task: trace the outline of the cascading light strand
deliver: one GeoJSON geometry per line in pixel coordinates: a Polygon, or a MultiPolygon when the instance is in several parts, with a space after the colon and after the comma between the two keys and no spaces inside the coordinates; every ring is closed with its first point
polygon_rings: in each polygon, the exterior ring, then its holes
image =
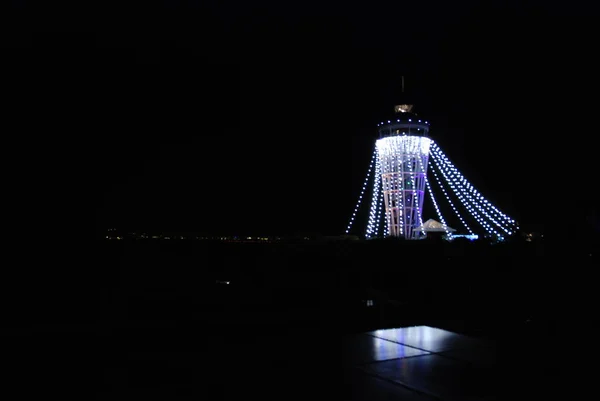
{"type": "Polygon", "coordinates": [[[429,163],[430,170],[433,174],[438,185],[445,197],[448,203],[462,224],[467,230],[471,235],[475,235],[473,231],[462,216],[452,201],[449,195],[446,191],[434,167],[438,168],[437,164],[432,156],[429,163]]]}
{"type": "Polygon", "coordinates": [[[366,238],[371,238],[375,231],[375,227],[377,219],[377,211],[379,195],[380,187],[379,171],[378,156],[378,151],[376,148],[375,153],[375,170],[374,183],[372,189],[372,195],[371,206],[368,223],[367,225],[366,238]]]}
{"type": "Polygon", "coordinates": [[[481,217],[470,205],[465,199],[462,194],[455,182],[448,177],[448,172],[446,171],[446,167],[443,163],[443,161],[438,159],[438,154],[434,151],[432,153],[434,161],[439,167],[443,177],[446,181],[463,206],[479,224],[490,236],[496,235],[497,237],[501,237],[488,223],[484,221],[481,217]]]}
{"type": "MultiPolygon", "coordinates": [[[[416,156],[415,159],[415,169],[413,169],[412,165],[412,161],[405,162],[408,166],[409,174],[412,184],[412,191],[413,195],[412,196],[413,208],[416,210],[418,223],[418,227],[422,227],[423,223],[421,215],[420,208],[419,200],[424,197],[418,195],[417,185],[416,180],[417,182],[417,172],[413,170],[418,169],[420,157],[416,156]],[[415,201],[417,203],[415,208],[414,205],[415,201]]],[[[419,237],[422,236],[423,231],[420,231],[415,235],[419,237]]],[[[405,150],[407,154],[408,152],[405,150]]],[[[413,229],[414,232],[414,226],[413,229]]]]}
{"type": "Polygon", "coordinates": [[[442,215],[434,196],[433,192],[429,183],[429,181],[426,177],[426,187],[428,192],[430,196],[438,217],[443,226],[445,232],[448,238],[451,235],[448,229],[448,227],[444,218],[442,215]]]}
{"type": "MultiPolygon", "coordinates": [[[[378,192],[378,203],[377,220],[377,225],[375,235],[379,237],[379,232],[381,228],[382,221],[381,220],[381,214],[383,202],[383,192],[382,188],[378,192]]],[[[376,167],[378,172],[378,176],[377,180],[379,181],[381,187],[383,186],[382,182],[381,171],[381,166],[379,156],[376,161],[376,167]]]]}
{"type": "Polygon", "coordinates": [[[512,229],[518,229],[518,226],[515,220],[506,215],[497,208],[478,192],[474,187],[458,170],[437,145],[433,149],[444,161],[448,165],[452,168],[461,184],[465,189],[466,191],[474,196],[474,201],[476,201],[489,211],[489,214],[494,215],[497,220],[502,220],[502,224],[512,227],[512,229]]]}
{"type": "Polygon", "coordinates": [[[493,235],[493,231],[486,222],[482,221],[478,214],[473,210],[463,197],[461,192],[453,180],[449,178],[449,174],[447,170],[447,166],[439,159],[437,154],[434,151],[432,154],[434,161],[439,169],[444,179],[460,202],[463,206],[469,213],[489,235],[493,235]]]}
{"type": "MultiPolygon", "coordinates": [[[[506,233],[510,235],[511,232],[490,215],[486,210],[479,205],[479,203],[475,202],[471,195],[462,184],[462,179],[458,176],[458,172],[456,168],[441,157],[439,153],[436,155],[441,158],[443,163],[445,163],[446,171],[450,179],[456,186],[461,193],[463,197],[468,204],[468,209],[477,209],[479,213],[489,220],[506,233]]],[[[500,237],[503,237],[499,234],[496,234],[500,237]]],[[[481,217],[482,221],[485,218],[481,217]]]]}
{"type": "MultiPolygon", "coordinates": [[[[509,223],[508,220],[515,221],[509,218],[504,219],[499,215],[493,212],[487,205],[491,205],[488,201],[483,198],[484,203],[477,202],[471,194],[474,193],[468,189],[473,187],[466,179],[441,151],[439,147],[434,150],[437,154],[445,163],[450,176],[453,181],[462,193],[465,198],[469,201],[471,206],[477,209],[490,221],[508,235],[511,235],[515,233],[510,229],[513,223],[509,223]]],[[[504,236],[494,230],[493,231],[500,240],[504,240],[504,236]]]]}
{"type": "Polygon", "coordinates": [[[472,191],[469,191],[469,187],[473,187],[450,161],[442,155],[443,159],[446,164],[451,178],[461,190],[465,198],[470,202],[471,206],[475,208],[496,226],[503,230],[506,234],[511,234],[511,232],[505,225],[511,225],[506,221],[499,221],[504,219],[503,217],[497,214],[489,207],[490,203],[486,200],[480,197],[474,197],[472,191]]]}
{"type": "Polygon", "coordinates": [[[368,183],[373,165],[374,160],[376,156],[376,147],[373,152],[368,170],[362,187],[360,193],[358,200],[351,217],[349,223],[345,232],[347,234],[349,233],[355,220],[356,216],[362,202],[363,196],[368,183]]]}

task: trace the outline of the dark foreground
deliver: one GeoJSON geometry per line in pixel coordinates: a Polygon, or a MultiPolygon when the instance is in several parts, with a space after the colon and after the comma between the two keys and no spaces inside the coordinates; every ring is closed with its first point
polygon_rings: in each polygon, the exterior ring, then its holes
{"type": "MultiPolygon", "coordinates": [[[[573,398],[588,390],[596,372],[594,283],[548,270],[540,244],[497,246],[380,243],[316,244],[170,244],[164,243],[101,244],[94,262],[81,260],[81,270],[69,270],[70,276],[54,274],[35,299],[22,294],[4,334],[10,370],[4,381],[18,388],[24,399],[30,391],[54,397],[104,400],[257,399],[303,399],[320,397],[339,400],[441,399],[544,399],[573,398]],[[376,332],[383,327],[424,326],[401,339],[399,332],[376,332]],[[436,331],[425,325],[455,332],[436,331]]],[[[572,260],[572,269],[584,274],[593,264],[582,256],[572,260]]]]}

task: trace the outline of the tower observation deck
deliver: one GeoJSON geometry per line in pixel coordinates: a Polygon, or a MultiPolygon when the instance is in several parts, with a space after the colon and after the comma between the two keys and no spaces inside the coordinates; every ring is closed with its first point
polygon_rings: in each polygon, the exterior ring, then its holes
{"type": "Polygon", "coordinates": [[[427,169],[431,141],[429,137],[429,123],[412,112],[413,106],[408,104],[395,105],[395,113],[390,119],[378,123],[378,130],[379,138],[376,142],[376,149],[379,165],[385,212],[385,221],[388,235],[408,239],[420,239],[424,234],[418,227],[422,226],[423,222],[422,216],[425,193],[427,169]]]}

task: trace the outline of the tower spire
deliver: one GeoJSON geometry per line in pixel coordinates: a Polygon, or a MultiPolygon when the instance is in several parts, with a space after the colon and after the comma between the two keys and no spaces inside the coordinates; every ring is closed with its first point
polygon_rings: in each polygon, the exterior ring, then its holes
{"type": "Polygon", "coordinates": [[[403,104],[396,105],[394,109],[396,113],[405,113],[409,112],[409,114],[412,110],[413,106],[412,104],[406,104],[408,103],[405,95],[405,85],[404,76],[401,76],[401,93],[400,100],[403,104]]]}

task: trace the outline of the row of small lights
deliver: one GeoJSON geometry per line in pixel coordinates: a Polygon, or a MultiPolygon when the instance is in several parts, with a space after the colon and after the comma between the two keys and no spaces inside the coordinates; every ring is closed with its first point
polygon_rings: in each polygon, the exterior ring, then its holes
{"type": "MultiPolygon", "coordinates": [[[[398,217],[401,218],[402,223],[399,224],[400,230],[400,235],[405,235],[404,231],[406,218],[405,210],[406,206],[405,204],[404,189],[404,180],[405,182],[404,171],[402,167],[402,175],[394,175],[394,178],[397,180],[396,185],[397,190],[394,193],[396,198],[397,204],[399,203],[398,217]],[[401,176],[401,178],[398,182],[398,180],[401,176]],[[397,202],[399,198],[400,202],[397,202]]],[[[395,155],[394,156],[396,166],[401,165],[402,161],[395,155]]]]}
{"type": "Polygon", "coordinates": [[[459,190],[458,185],[452,180],[448,177],[449,171],[445,170],[442,166],[442,161],[437,158],[437,155],[434,150],[432,153],[434,162],[441,172],[443,177],[446,181],[459,200],[471,215],[490,235],[495,234],[499,237],[501,237],[488,223],[484,221],[481,217],[471,206],[463,196],[462,190],[459,190]]]}
{"type": "MultiPolygon", "coordinates": [[[[399,204],[398,217],[401,218],[402,223],[399,223],[400,233],[401,235],[405,235],[404,229],[406,228],[404,224],[406,220],[405,207],[406,209],[404,194],[404,183],[405,179],[404,175],[403,160],[398,157],[396,152],[393,157],[396,168],[396,171],[401,172],[401,175],[394,175],[394,179],[396,180],[396,190],[394,194],[396,198],[396,203],[399,204]],[[401,166],[403,167],[401,169],[397,168],[401,166]]],[[[405,145],[405,141],[403,139],[402,144],[405,145]]],[[[402,154],[406,154],[404,148],[402,154]]],[[[396,146],[399,144],[396,140],[396,146]]]]}
{"type": "Polygon", "coordinates": [[[469,202],[465,199],[464,195],[466,191],[458,182],[450,177],[448,176],[451,174],[450,169],[447,165],[443,165],[443,168],[439,166],[444,162],[438,158],[440,157],[435,150],[432,153],[434,162],[436,163],[446,181],[457,196],[463,205],[472,216],[489,234],[497,236],[501,241],[505,238],[492,227],[477,213],[469,202]]]}
{"type": "MultiPolygon", "coordinates": [[[[401,217],[404,221],[404,215],[402,212],[404,208],[403,206],[404,198],[404,191],[401,191],[401,197],[399,197],[398,191],[394,191],[394,196],[399,213],[399,217],[401,217]]],[[[410,168],[409,174],[411,174],[411,181],[413,189],[413,197],[414,199],[417,192],[415,182],[415,175],[412,171],[412,168],[410,168]]],[[[417,215],[419,224],[422,225],[422,217],[420,212],[419,206],[417,202],[417,215]]],[[[413,152],[406,152],[406,141],[403,139],[402,143],[404,147],[403,154],[408,154],[413,152]]],[[[404,233],[404,224],[399,224],[400,234],[403,235],[404,233]]],[[[398,162],[395,152],[391,152],[395,154],[391,156],[393,162],[397,164],[398,162]]],[[[398,143],[395,141],[396,148],[398,143]]],[[[403,186],[399,185],[397,186],[400,188],[403,186]]],[[[396,182],[398,179],[395,175],[396,182]]],[[[388,215],[388,220],[390,217],[388,215]]]]}
{"type": "MultiPolygon", "coordinates": [[[[390,208],[386,209],[385,210],[385,223],[383,233],[385,238],[386,237],[390,235],[391,222],[392,224],[391,217],[391,210],[387,210],[390,208]]],[[[385,204],[386,200],[386,196],[384,192],[384,182],[382,177],[382,189],[381,194],[382,200],[382,204],[385,204]]],[[[389,183],[389,179],[386,179],[385,183],[389,183]]],[[[380,159],[380,164],[381,162],[381,157],[380,159]]]]}
{"type": "Polygon", "coordinates": [[[501,218],[506,221],[510,223],[515,223],[515,221],[507,216],[501,212],[482,196],[466,179],[456,168],[443,153],[440,148],[436,145],[435,149],[441,156],[447,165],[451,166],[452,169],[455,170],[457,175],[465,184],[466,189],[471,193],[473,193],[479,202],[490,209],[501,218]]]}
{"type": "MultiPolygon", "coordinates": [[[[441,150],[436,144],[433,148],[437,155],[444,163],[454,180],[456,182],[465,190],[467,194],[473,193],[477,199],[472,201],[474,202],[478,201],[484,206],[491,209],[490,210],[499,217],[508,222],[513,223],[515,222],[507,216],[496,209],[493,205],[477,192],[474,188],[452,163],[448,158],[441,150]]],[[[468,197],[471,199],[473,197],[468,197]]]]}
{"type": "MultiPolygon", "coordinates": [[[[413,204],[412,208],[415,209],[414,204],[416,199],[417,202],[416,207],[417,217],[417,221],[420,227],[423,225],[422,218],[418,201],[417,189],[416,184],[417,179],[416,174],[412,167],[412,161],[408,162],[409,169],[410,179],[412,186],[413,191],[412,194],[412,204],[413,204]]],[[[404,147],[403,152],[405,154],[409,154],[413,152],[407,152],[406,148],[407,140],[402,141],[404,147]]],[[[415,156],[418,165],[419,158],[415,156]]],[[[419,235],[422,235],[421,232],[419,232],[419,235]]],[[[420,155],[418,152],[415,154],[420,155]]],[[[412,218],[412,213],[410,217],[412,218]]],[[[412,219],[411,223],[412,226],[412,219]]]]}
{"type": "MultiPolygon", "coordinates": [[[[386,124],[384,123],[386,122],[382,122],[376,125],[378,126],[378,127],[386,124]]],[[[388,124],[392,123],[391,120],[388,120],[387,122],[388,124]]],[[[427,121],[424,121],[424,124],[430,125],[429,124],[427,121]]],[[[412,119],[408,119],[408,122],[412,122],[412,119]]],[[[399,119],[397,119],[397,122],[401,122],[401,120],[399,119]]],[[[422,123],[422,121],[420,120],[418,120],[418,123],[422,123]]]]}
{"type": "Polygon", "coordinates": [[[370,214],[366,233],[366,237],[369,238],[375,233],[376,234],[374,227],[376,226],[379,220],[378,219],[377,213],[379,197],[381,182],[381,176],[379,158],[378,150],[376,147],[375,152],[376,153],[375,160],[375,172],[371,206],[370,214]]]}
{"type": "MultiPolygon", "coordinates": [[[[416,204],[417,202],[416,208],[418,220],[419,227],[422,227],[423,224],[419,206],[416,185],[416,173],[413,171],[412,166],[412,161],[408,162],[410,174],[411,174],[411,180],[413,189],[412,200],[413,206],[416,198],[416,204]]],[[[419,158],[416,159],[419,160],[419,158]]],[[[414,210],[414,205],[413,208],[414,210]]],[[[412,213],[411,216],[412,218],[412,213]]]]}
{"type": "MultiPolygon", "coordinates": [[[[378,205],[377,224],[375,233],[376,237],[379,234],[381,217],[381,213],[384,200],[383,199],[383,191],[381,190],[379,191],[378,192],[378,205]]],[[[381,182],[381,168],[379,164],[380,173],[380,177],[379,179],[381,182]]]]}
{"type": "MultiPolygon", "coordinates": [[[[490,215],[485,209],[481,207],[480,203],[474,200],[470,193],[467,190],[464,184],[469,184],[466,183],[466,179],[462,180],[458,179],[458,184],[462,186],[463,191],[465,191],[467,197],[478,210],[493,223],[498,227],[503,230],[507,234],[511,236],[512,232],[503,226],[490,215]]],[[[451,175],[453,171],[451,168],[451,175]]],[[[486,206],[484,203],[484,207],[486,206]]]]}
{"type": "MultiPolygon", "coordinates": [[[[384,203],[384,196],[382,174],[381,175],[382,168],[381,159],[377,148],[376,166],[376,170],[375,179],[378,184],[378,187],[376,191],[375,204],[376,215],[373,221],[367,229],[367,235],[369,238],[373,234],[378,237],[381,223],[381,214],[384,203]]],[[[386,219],[386,223],[384,226],[383,235],[385,236],[389,235],[389,229],[390,219],[389,212],[385,211],[386,219]]],[[[372,206],[373,209],[373,203],[372,206]]]]}
{"type": "MultiPolygon", "coordinates": [[[[389,236],[389,230],[391,223],[391,211],[386,208],[384,215],[385,215],[384,236],[389,236]]],[[[383,199],[382,203],[386,204],[385,203],[385,192],[389,185],[389,178],[384,180],[382,175],[381,195],[383,199]]],[[[380,175],[384,167],[384,162],[386,166],[389,162],[389,157],[383,157],[381,152],[378,159],[380,166],[380,175]]],[[[379,151],[379,146],[378,149],[379,151]]]]}
{"type": "Polygon", "coordinates": [[[516,222],[500,211],[482,196],[466,179],[456,168],[443,153],[439,147],[435,145],[434,151],[436,151],[450,168],[450,169],[454,171],[457,177],[461,180],[461,184],[464,183],[464,186],[468,192],[473,194],[480,203],[491,210],[495,214],[502,219],[508,223],[514,224],[516,222]]]}
{"type": "MultiPolygon", "coordinates": [[[[374,186],[374,192],[367,230],[367,237],[370,237],[373,232],[377,235],[379,228],[379,224],[381,213],[381,209],[384,202],[383,201],[379,202],[379,198],[375,195],[379,193],[383,199],[383,183],[380,190],[377,184],[381,182],[381,173],[380,160],[378,156],[378,150],[375,149],[360,195],[345,233],[348,234],[353,224],[358,210],[361,204],[362,200],[371,172],[374,158],[376,161],[376,172],[375,177],[376,183],[374,186]],[[377,209],[377,216],[375,216],[375,212],[377,209]],[[373,227],[375,224],[375,230],[373,227]]],[[[391,223],[391,213],[387,211],[385,212],[387,223],[384,228],[384,236],[389,235],[389,227],[391,223]]],[[[398,191],[394,191],[393,196],[395,196],[397,208],[399,207],[399,212],[402,212],[403,198],[402,202],[398,202],[398,191]]],[[[417,204],[417,211],[419,223],[422,225],[422,220],[419,209],[417,204]]],[[[413,198],[416,192],[415,180],[412,178],[413,192],[413,198]]],[[[403,225],[400,223],[400,234],[403,234],[403,225]]],[[[384,121],[377,125],[384,125],[384,121]]],[[[401,120],[397,118],[397,122],[401,122],[401,120]]],[[[408,119],[408,122],[412,122],[412,119],[408,119]]],[[[418,120],[418,123],[422,123],[422,120],[418,120]]],[[[429,124],[426,120],[424,123],[429,124]]],[[[391,123],[390,119],[387,123],[391,123]]],[[[395,159],[395,155],[391,157],[395,159]]]]}
{"type": "Polygon", "coordinates": [[[441,151],[436,145],[433,149],[435,156],[439,157],[445,164],[445,166],[452,180],[461,190],[472,203],[478,209],[490,220],[499,227],[506,233],[510,235],[514,233],[493,218],[486,210],[488,210],[497,217],[501,217],[507,224],[515,225],[515,221],[502,213],[488,201],[480,195],[466,179],[441,151]],[[477,201],[472,198],[471,193],[473,193],[477,199],[477,201]],[[483,209],[480,204],[484,206],[487,209],[483,209]]]}
{"type": "MultiPolygon", "coordinates": [[[[403,197],[399,197],[399,190],[393,190],[394,185],[398,179],[397,174],[393,174],[388,181],[388,191],[391,191],[391,195],[394,199],[393,203],[398,211],[397,217],[403,216],[404,205],[403,204],[403,197]]],[[[395,153],[387,158],[389,168],[390,172],[394,170],[392,164],[398,165],[398,161],[395,153]]],[[[400,235],[404,235],[403,224],[398,224],[400,235]]],[[[388,219],[390,228],[392,223],[392,214],[390,209],[388,219]]]]}
{"type": "Polygon", "coordinates": [[[368,171],[363,184],[357,203],[353,212],[345,233],[348,234],[353,224],[358,210],[361,204],[363,196],[369,180],[370,175],[377,152],[377,148],[373,152],[368,171]]]}
{"type": "MultiPolygon", "coordinates": [[[[462,186],[463,182],[456,176],[457,169],[452,166],[445,164],[446,171],[452,181],[462,192],[470,203],[471,207],[475,206],[474,207],[486,217],[510,236],[511,232],[505,228],[501,225],[484,210],[471,196],[463,185],[462,186]]],[[[443,159],[442,162],[446,162],[443,159]]]]}
{"type": "MultiPolygon", "coordinates": [[[[394,191],[393,194],[396,206],[399,212],[399,217],[403,216],[402,209],[403,211],[403,197],[404,193],[402,190],[402,197],[400,198],[399,197],[398,191],[394,191]],[[401,199],[402,201],[398,201],[401,199]]],[[[411,181],[413,189],[413,199],[417,192],[415,175],[411,167],[409,173],[411,176],[411,181]]],[[[395,153],[397,152],[392,152],[391,160],[387,163],[393,171],[391,164],[394,163],[398,163],[395,153]]],[[[419,224],[422,225],[422,219],[418,202],[417,203],[417,215],[419,224]]],[[[399,230],[401,235],[404,234],[404,225],[399,223],[399,230]]],[[[388,225],[392,224],[390,221],[391,217],[389,211],[385,214],[387,215],[388,225]]],[[[406,147],[406,143],[403,139],[402,144],[406,147]]],[[[404,149],[404,154],[410,153],[404,149]]],[[[395,144],[397,147],[397,143],[395,140],[395,144]]],[[[393,177],[397,180],[396,176],[393,177]]],[[[414,198],[418,200],[418,197],[414,198]]]]}
{"type": "Polygon", "coordinates": [[[375,169],[374,182],[372,188],[372,193],[371,206],[367,225],[366,236],[368,238],[370,237],[372,230],[373,221],[376,215],[376,199],[378,186],[378,182],[377,178],[378,174],[377,149],[375,149],[376,154],[375,159],[375,169]]]}
{"type": "Polygon", "coordinates": [[[434,164],[430,161],[429,163],[430,167],[430,172],[431,170],[435,178],[438,185],[442,191],[447,201],[461,222],[465,227],[470,234],[473,235],[474,233],[472,230],[465,221],[462,216],[454,205],[450,197],[446,191],[439,178],[434,168],[434,164]]]}
{"type": "Polygon", "coordinates": [[[447,236],[451,235],[449,231],[445,220],[442,215],[430,186],[429,180],[426,177],[426,185],[428,192],[429,193],[433,204],[439,219],[442,224],[447,236]]]}

